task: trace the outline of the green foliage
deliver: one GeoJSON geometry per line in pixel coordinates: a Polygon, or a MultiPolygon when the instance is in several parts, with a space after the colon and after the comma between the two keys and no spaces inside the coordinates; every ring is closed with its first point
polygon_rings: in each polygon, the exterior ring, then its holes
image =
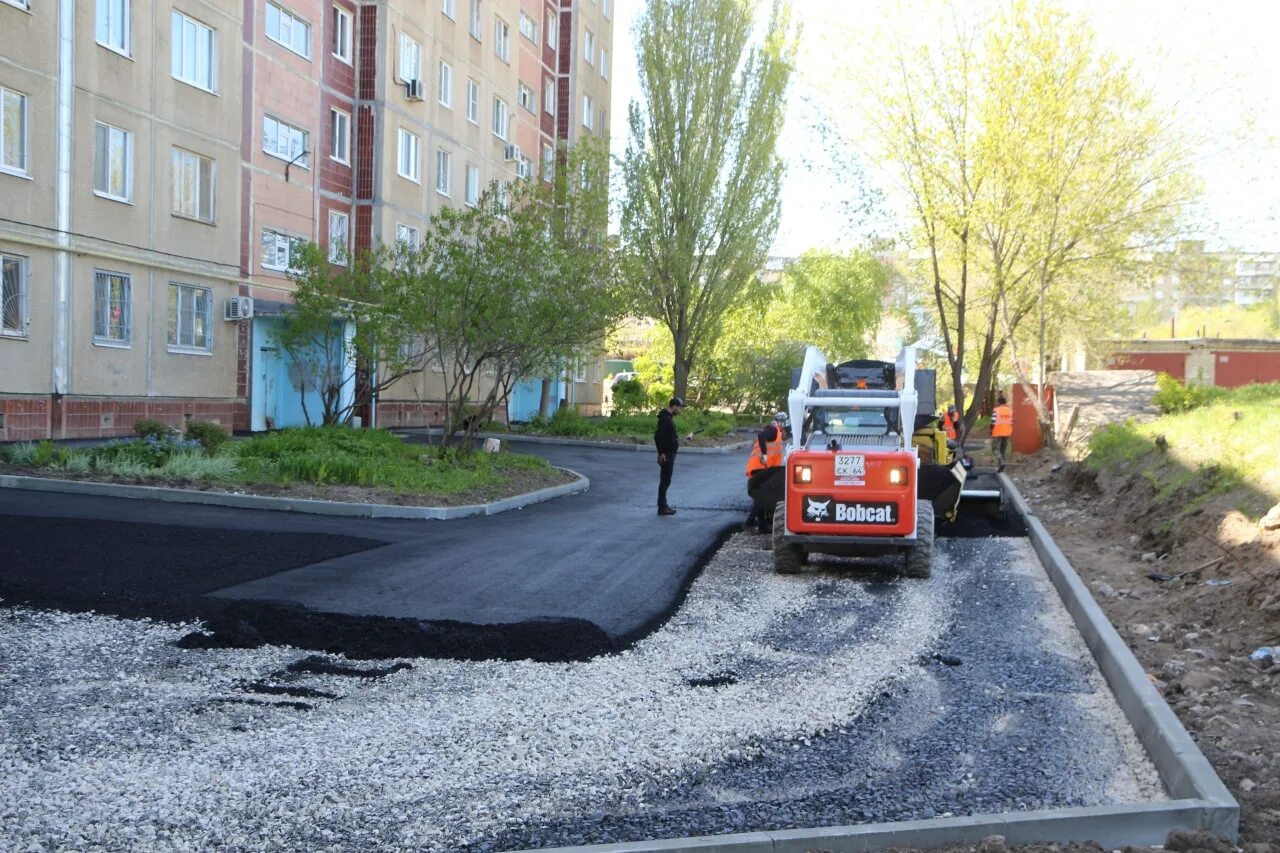
{"type": "Polygon", "coordinates": [[[1153,449],[1154,445],[1151,441],[1140,434],[1134,422],[1130,420],[1122,424],[1108,424],[1096,430],[1090,437],[1087,463],[1092,469],[1099,470],[1113,468],[1125,463],[1133,462],[1153,449]]]}
{"type": "Polygon", "coordinates": [[[11,464],[18,465],[31,465],[37,449],[37,444],[30,442],[26,442],[8,447],[8,460],[11,464]]]}
{"type": "Polygon", "coordinates": [[[158,470],[159,475],[168,478],[184,480],[232,480],[238,472],[236,459],[228,456],[211,456],[197,449],[188,449],[173,453],[158,470]]]}
{"type": "Polygon", "coordinates": [[[196,420],[186,424],[186,439],[198,441],[203,447],[205,452],[211,456],[217,452],[218,448],[230,438],[229,432],[218,424],[210,421],[202,421],[196,420]]]}
{"type": "Polygon", "coordinates": [[[40,441],[36,446],[32,454],[30,464],[36,467],[46,467],[58,464],[64,457],[64,451],[60,450],[55,443],[50,440],[46,439],[40,441]]]}
{"type": "Polygon", "coordinates": [[[591,421],[572,407],[567,406],[557,409],[547,423],[546,431],[549,435],[570,437],[591,435],[594,431],[591,421]]]}
{"type": "Polygon", "coordinates": [[[647,407],[647,395],[644,387],[639,379],[630,379],[617,382],[612,386],[612,398],[615,413],[623,416],[634,415],[647,407]]]}
{"type": "Polygon", "coordinates": [[[7,445],[0,445],[0,463],[11,463],[14,447],[7,445]]]}
{"type": "Polygon", "coordinates": [[[1188,386],[1181,381],[1165,373],[1160,373],[1157,378],[1158,390],[1154,397],[1155,404],[1166,414],[1174,414],[1198,408],[1226,396],[1226,390],[1212,386],[1188,386]]]}
{"type": "Polygon", "coordinates": [[[158,439],[166,439],[177,434],[177,430],[162,421],[151,419],[140,419],[133,424],[134,433],[141,438],[152,437],[158,439]]]}
{"type": "Polygon", "coordinates": [[[93,460],[90,454],[83,452],[77,452],[73,451],[65,454],[61,460],[60,468],[67,473],[71,474],[84,475],[91,473],[93,465],[93,460]]]}

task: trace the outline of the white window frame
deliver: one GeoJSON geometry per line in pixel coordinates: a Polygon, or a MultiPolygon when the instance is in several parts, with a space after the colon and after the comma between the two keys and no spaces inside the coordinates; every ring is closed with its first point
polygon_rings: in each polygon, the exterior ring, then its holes
{"type": "Polygon", "coordinates": [[[268,114],[264,114],[263,127],[263,151],[268,155],[304,169],[309,169],[311,160],[310,133],[305,129],[296,126],[268,114]],[[279,150],[282,137],[286,146],[284,151],[279,150]],[[301,149],[295,154],[295,140],[301,149]],[[268,144],[269,135],[273,142],[268,144]],[[273,126],[275,132],[271,133],[273,126]]]}
{"type": "Polygon", "coordinates": [[[279,4],[266,2],[264,14],[264,31],[267,38],[299,56],[309,61],[311,57],[311,37],[312,27],[310,23],[279,4]],[[300,50],[296,34],[299,30],[302,34],[302,42],[300,50]],[[273,16],[275,12],[275,33],[273,36],[271,23],[273,16]]]}
{"type": "Polygon", "coordinates": [[[102,198],[124,203],[131,203],[133,182],[132,156],[133,150],[132,134],[126,130],[103,122],[95,122],[93,171],[94,179],[94,194],[102,198]],[[122,186],[117,193],[112,185],[111,165],[117,140],[120,148],[119,156],[122,161],[122,186]]]}
{"type": "Polygon", "coordinates": [[[29,148],[28,144],[29,130],[29,98],[25,93],[0,86],[0,172],[20,176],[27,176],[29,172],[29,148]],[[18,119],[18,139],[16,144],[17,162],[7,162],[5,152],[10,149],[12,142],[6,135],[5,128],[7,124],[3,118],[10,105],[16,101],[17,105],[18,119]]]}
{"type": "Polygon", "coordinates": [[[95,40],[100,46],[127,57],[130,56],[131,0],[95,0],[95,40]]]}
{"type": "Polygon", "coordinates": [[[550,115],[554,116],[556,112],[557,92],[557,81],[555,77],[544,77],[543,108],[550,115]]]}
{"type": "Polygon", "coordinates": [[[331,108],[330,135],[330,158],[336,162],[346,165],[350,165],[351,129],[351,114],[336,108],[331,108]]]}
{"type": "Polygon", "coordinates": [[[595,51],[596,47],[595,38],[595,34],[589,29],[584,28],[583,51],[583,57],[586,63],[591,66],[595,67],[595,51]]]}
{"type": "Polygon", "coordinates": [[[349,65],[353,64],[353,46],[354,16],[348,11],[336,5],[333,8],[332,22],[333,26],[333,36],[332,53],[335,58],[344,63],[349,65]]]}
{"type": "Polygon", "coordinates": [[[259,262],[261,269],[285,273],[295,270],[294,264],[296,252],[308,241],[303,238],[264,226],[261,230],[261,235],[259,245],[259,262]],[[264,250],[270,240],[271,260],[267,261],[264,250]]]}
{"type": "Polygon", "coordinates": [[[510,130],[510,112],[508,106],[505,101],[495,95],[494,99],[493,110],[492,132],[495,136],[504,141],[508,141],[510,130]]]}
{"type": "Polygon", "coordinates": [[[447,197],[451,197],[452,190],[451,159],[451,153],[443,149],[437,149],[436,168],[436,190],[438,194],[447,197]]]}
{"type": "Polygon", "coordinates": [[[518,82],[517,93],[517,100],[518,104],[532,114],[536,115],[538,110],[536,93],[531,88],[522,82],[518,82]]]}
{"type": "Polygon", "coordinates": [[[578,383],[585,383],[587,380],[587,366],[584,359],[578,357],[575,361],[573,382],[578,383]]]}
{"type": "Polygon", "coordinates": [[[28,256],[6,252],[0,252],[0,337],[27,337],[30,321],[29,310],[30,264],[28,256]],[[11,318],[17,325],[8,323],[11,318]],[[10,272],[9,276],[4,275],[6,271],[10,272]],[[16,281],[16,292],[13,286],[16,281]]]}
{"type": "Polygon", "coordinates": [[[608,127],[608,121],[607,110],[601,108],[597,108],[598,128],[598,134],[603,137],[603,136],[607,135],[608,127]]]}
{"type": "Polygon", "coordinates": [[[5,3],[20,9],[26,10],[30,10],[29,0],[0,0],[0,3],[5,3]]]}
{"type": "Polygon", "coordinates": [[[599,52],[600,59],[599,66],[599,73],[602,79],[609,80],[609,55],[608,50],[602,47],[599,52]]]}
{"type": "Polygon", "coordinates": [[[612,19],[612,0],[602,0],[602,14],[605,19],[612,19]]]}
{"type": "Polygon", "coordinates": [[[421,184],[420,149],[420,141],[418,136],[401,126],[398,130],[397,159],[397,174],[401,177],[416,183],[421,184]],[[407,174],[404,168],[407,161],[411,170],[407,174]]]}
{"type": "Polygon", "coordinates": [[[132,338],[132,275],[103,269],[94,269],[94,314],[93,343],[101,345],[129,348],[132,338]],[[113,304],[118,305],[121,319],[114,334],[110,317],[113,304]],[[111,286],[114,283],[122,284],[123,298],[118,300],[111,298],[111,286]]]}
{"type": "Polygon", "coordinates": [[[171,176],[173,187],[171,209],[172,215],[214,225],[216,219],[216,164],[214,160],[185,149],[173,147],[171,151],[171,176]],[[180,173],[187,168],[194,168],[194,174],[191,179],[194,195],[194,212],[190,212],[182,208],[181,191],[186,182],[178,180],[180,173]],[[208,217],[200,215],[206,200],[203,189],[206,185],[208,189],[207,205],[208,209],[208,217]],[[202,173],[207,169],[207,180],[202,180],[202,173]]]}
{"type": "Polygon", "coordinates": [[[547,11],[544,29],[544,39],[553,51],[558,51],[558,41],[559,23],[558,12],[553,9],[547,11]]]}
{"type": "Polygon", "coordinates": [[[542,177],[544,181],[550,182],[554,179],[555,161],[555,151],[554,146],[544,143],[542,145],[542,177]]]}
{"type": "Polygon", "coordinates": [[[456,20],[456,0],[441,0],[441,13],[452,20],[456,20]]]}
{"type": "Polygon", "coordinates": [[[482,41],[483,36],[482,25],[482,19],[481,0],[469,0],[469,21],[468,28],[470,36],[478,41],[482,41]]]}
{"type": "Polygon", "coordinates": [[[480,171],[479,167],[471,163],[467,163],[465,169],[464,204],[474,207],[479,203],[480,190],[480,171]]]}
{"type": "Polygon", "coordinates": [[[582,107],[583,115],[582,122],[584,127],[594,131],[594,105],[590,95],[584,94],[582,107]]]}
{"type": "Polygon", "coordinates": [[[174,79],[213,94],[217,94],[218,84],[218,47],[217,30],[178,10],[174,9],[171,15],[171,75],[174,79]],[[195,75],[187,75],[186,32],[188,24],[194,32],[190,47],[195,53],[190,59],[191,68],[195,69],[195,75]],[[207,68],[195,68],[201,59],[201,47],[206,49],[207,68]],[[200,71],[205,71],[209,77],[207,81],[201,79],[200,71]],[[199,44],[207,38],[207,45],[199,44]]]}
{"type": "Polygon", "coordinates": [[[396,222],[396,240],[397,244],[405,246],[413,251],[417,251],[420,247],[420,229],[415,226],[408,225],[404,223],[396,222]]]}
{"type": "Polygon", "coordinates": [[[213,298],[211,288],[177,282],[169,282],[169,302],[166,313],[169,319],[167,332],[168,352],[206,354],[212,351],[213,337],[212,308],[213,298]],[[203,342],[198,343],[193,325],[198,309],[197,297],[203,293],[204,302],[203,321],[204,329],[203,342]],[[183,338],[188,336],[190,343],[184,343],[183,338]],[[184,303],[191,303],[189,307],[184,307],[184,303]],[[183,322],[184,315],[188,321],[183,322]]]}
{"type": "Polygon", "coordinates": [[[448,108],[452,109],[453,71],[451,65],[443,60],[439,60],[438,102],[448,108]]]}
{"type": "Polygon", "coordinates": [[[422,45],[402,31],[399,39],[400,53],[397,71],[400,81],[405,83],[422,79],[422,45]]]}
{"type": "Polygon", "coordinates": [[[480,84],[472,78],[468,78],[467,85],[467,120],[473,124],[479,125],[478,115],[480,99],[480,84]]]}
{"type": "Polygon", "coordinates": [[[330,263],[342,266],[348,266],[349,248],[349,213],[330,210],[328,214],[328,241],[327,256],[330,263]]]}
{"type": "Polygon", "coordinates": [[[501,16],[494,16],[494,53],[504,62],[510,65],[511,51],[511,27],[501,16]]]}
{"type": "Polygon", "coordinates": [[[539,44],[538,37],[538,24],[524,10],[520,10],[518,27],[520,34],[535,45],[539,44]]]}

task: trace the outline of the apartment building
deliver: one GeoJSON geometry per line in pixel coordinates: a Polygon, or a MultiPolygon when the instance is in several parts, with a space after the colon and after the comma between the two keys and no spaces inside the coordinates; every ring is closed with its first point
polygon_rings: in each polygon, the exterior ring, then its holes
{"type": "MultiPolygon", "coordinates": [[[[415,244],[439,206],[473,204],[489,185],[553,170],[557,145],[607,130],[613,0],[368,0],[287,0],[249,3],[220,0],[0,1],[0,440],[126,435],[139,417],[215,420],[237,429],[264,429],[302,422],[302,385],[273,341],[273,331],[290,305],[292,255],[308,239],[327,249],[331,263],[345,263],[349,253],[399,240],[415,244]]],[[[393,388],[364,419],[389,425],[439,423],[441,382],[430,372],[393,388]]],[[[557,396],[589,399],[590,370],[570,369],[557,396]]]]}
{"type": "Polygon", "coordinates": [[[1176,316],[1181,309],[1188,306],[1236,305],[1243,307],[1272,302],[1280,292],[1280,254],[1273,252],[1254,252],[1234,250],[1206,251],[1204,241],[1183,241],[1171,252],[1156,255],[1152,260],[1160,271],[1150,279],[1129,288],[1121,298],[1132,311],[1144,304],[1154,305],[1159,316],[1165,319],[1176,316]]]}

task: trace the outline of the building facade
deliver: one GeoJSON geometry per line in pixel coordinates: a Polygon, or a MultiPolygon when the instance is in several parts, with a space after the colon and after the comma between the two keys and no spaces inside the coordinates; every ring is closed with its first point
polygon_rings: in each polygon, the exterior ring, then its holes
{"type": "MultiPolygon", "coordinates": [[[[374,0],[257,0],[97,0],[93,2],[0,0],[0,440],[128,435],[136,418],[213,420],[236,429],[266,429],[300,422],[303,389],[271,338],[290,302],[291,259],[300,245],[312,240],[341,265],[350,253],[399,240],[415,243],[441,205],[474,204],[487,187],[523,176],[549,175],[561,145],[607,131],[613,0],[436,0],[412,4],[374,0]]],[[[440,379],[428,372],[391,388],[364,418],[391,426],[440,422],[440,379]]],[[[592,369],[573,366],[561,377],[558,397],[590,403],[592,369]]]]}

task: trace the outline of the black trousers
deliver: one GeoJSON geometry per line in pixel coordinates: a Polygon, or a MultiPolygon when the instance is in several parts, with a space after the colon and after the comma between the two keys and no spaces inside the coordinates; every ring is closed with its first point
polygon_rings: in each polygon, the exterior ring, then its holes
{"type": "Polygon", "coordinates": [[[675,452],[670,452],[665,455],[666,461],[660,464],[660,474],[657,501],[657,507],[660,509],[668,507],[667,494],[672,478],[676,454],[675,452]]]}

